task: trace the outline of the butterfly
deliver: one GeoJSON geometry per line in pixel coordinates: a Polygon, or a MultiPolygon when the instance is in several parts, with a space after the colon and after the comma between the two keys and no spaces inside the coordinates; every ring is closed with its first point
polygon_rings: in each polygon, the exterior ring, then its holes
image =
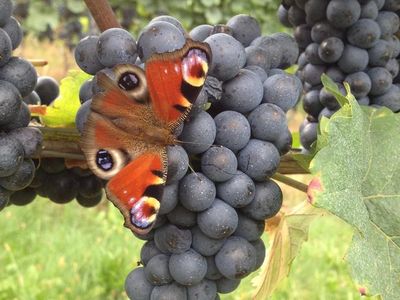
{"type": "Polygon", "coordinates": [[[148,233],[155,224],[167,175],[167,146],[179,143],[173,131],[183,123],[205,82],[211,58],[211,51],[208,44],[188,39],[182,49],[171,52],[152,55],[146,62],[144,71],[137,66],[129,64],[116,65],[113,69],[114,79],[101,72],[96,75],[98,84],[103,91],[93,97],[90,110],[80,142],[80,146],[85,156],[89,167],[95,175],[108,181],[105,188],[107,197],[120,211],[124,217],[124,226],[139,235],[148,233]]]}

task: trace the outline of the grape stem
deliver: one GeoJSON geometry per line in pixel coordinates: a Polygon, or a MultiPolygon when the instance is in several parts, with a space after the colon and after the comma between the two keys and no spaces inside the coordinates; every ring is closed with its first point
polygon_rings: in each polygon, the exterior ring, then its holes
{"type": "Polygon", "coordinates": [[[107,0],[84,0],[86,5],[87,6],[97,25],[97,26],[102,32],[108,29],[113,28],[122,28],[116,17],[110,5],[107,0]]]}
{"type": "Polygon", "coordinates": [[[272,177],[272,179],[276,180],[289,186],[305,193],[307,193],[308,186],[305,184],[292,178],[291,178],[280,173],[275,173],[272,177]]]}
{"type": "Polygon", "coordinates": [[[29,61],[33,66],[38,67],[42,67],[47,65],[48,63],[48,61],[43,59],[28,59],[28,63],[29,61]]]}

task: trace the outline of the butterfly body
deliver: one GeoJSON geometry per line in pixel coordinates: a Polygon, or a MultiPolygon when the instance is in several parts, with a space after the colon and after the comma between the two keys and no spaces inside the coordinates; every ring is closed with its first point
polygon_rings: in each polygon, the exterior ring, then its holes
{"type": "Polygon", "coordinates": [[[108,181],[106,188],[107,196],[124,215],[126,227],[139,234],[147,233],[153,226],[157,215],[167,174],[167,161],[166,146],[176,144],[177,140],[173,132],[186,118],[204,83],[210,58],[210,48],[205,44],[188,40],[183,48],[174,52],[154,55],[146,63],[146,72],[133,65],[117,65],[113,70],[115,74],[114,80],[102,73],[97,74],[97,82],[104,91],[93,98],[91,108],[80,143],[87,160],[89,168],[98,176],[108,181]]]}

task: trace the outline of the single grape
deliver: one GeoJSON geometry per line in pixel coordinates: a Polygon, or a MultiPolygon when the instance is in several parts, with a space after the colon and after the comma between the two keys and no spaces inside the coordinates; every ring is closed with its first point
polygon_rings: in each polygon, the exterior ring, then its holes
{"type": "Polygon", "coordinates": [[[244,115],[240,113],[233,111],[224,111],[217,115],[214,119],[216,126],[216,131],[215,144],[218,145],[224,146],[235,152],[243,148],[247,144],[250,139],[251,134],[250,125],[248,121],[244,115]]]}
{"type": "Polygon", "coordinates": [[[209,149],[202,155],[201,162],[201,169],[204,174],[214,182],[223,182],[228,180],[233,177],[236,173],[237,167],[237,160],[235,154],[229,149],[223,146],[216,146],[209,149]]]}
{"type": "Polygon", "coordinates": [[[163,215],[167,214],[170,212],[175,208],[178,202],[178,199],[179,183],[177,182],[174,183],[165,185],[160,203],[159,215],[163,215]]]}
{"type": "Polygon", "coordinates": [[[303,98],[303,108],[305,112],[314,117],[317,118],[319,114],[324,107],[321,103],[320,100],[319,96],[320,92],[317,90],[313,90],[306,93],[303,98]]]}
{"type": "Polygon", "coordinates": [[[65,163],[64,159],[60,158],[46,158],[41,161],[41,167],[46,173],[53,174],[59,173],[64,170],[65,170],[65,163]]]}
{"type": "Polygon", "coordinates": [[[39,151],[41,147],[43,141],[43,137],[41,132],[38,128],[32,127],[22,127],[24,128],[20,128],[10,131],[8,134],[8,136],[15,139],[19,141],[23,147],[25,156],[27,157],[31,157],[39,151]]]}
{"type": "Polygon", "coordinates": [[[379,11],[376,3],[372,0],[369,1],[365,3],[366,4],[361,5],[361,13],[360,18],[363,19],[367,18],[370,19],[374,20],[377,18],[379,11]]]}
{"type": "Polygon", "coordinates": [[[64,204],[69,202],[76,198],[77,196],[79,184],[76,178],[72,173],[65,170],[61,172],[56,174],[52,174],[52,175],[48,177],[51,182],[47,186],[47,194],[49,199],[54,202],[60,204],[64,204]]]}
{"type": "Polygon", "coordinates": [[[325,72],[326,68],[326,66],[324,65],[316,65],[308,63],[304,68],[304,80],[311,85],[314,86],[321,84],[321,77],[324,72],[325,72]]]}
{"type": "Polygon", "coordinates": [[[264,220],[272,217],[277,214],[280,209],[282,205],[282,192],[279,186],[275,182],[271,180],[267,180],[267,181],[256,183],[255,197],[251,203],[243,208],[242,207],[242,212],[248,216],[256,220],[264,220]]]}
{"type": "Polygon", "coordinates": [[[9,176],[15,173],[20,167],[23,161],[24,155],[24,150],[22,144],[16,139],[12,137],[6,136],[2,136],[0,139],[0,177],[4,177],[9,176]]]}
{"type": "Polygon", "coordinates": [[[21,44],[23,36],[23,32],[21,27],[19,23],[15,18],[11,16],[11,17],[7,23],[2,28],[8,35],[11,41],[13,51],[15,49],[21,44]]]}
{"type": "Polygon", "coordinates": [[[262,68],[260,66],[254,65],[246,65],[245,69],[249,70],[255,73],[260,78],[261,82],[264,82],[267,78],[268,77],[266,71],[262,68]]]}
{"type": "Polygon", "coordinates": [[[13,4],[11,0],[4,0],[0,2],[0,26],[4,26],[9,20],[11,16],[13,9],[13,4]]]}
{"type": "Polygon", "coordinates": [[[16,117],[10,122],[2,127],[3,130],[8,131],[9,131],[23,127],[27,127],[29,125],[31,114],[30,116],[30,111],[28,105],[23,102],[22,102],[18,113],[16,117]]]}
{"type": "Polygon", "coordinates": [[[329,2],[329,0],[309,0],[305,2],[304,9],[306,16],[306,23],[312,25],[319,21],[320,21],[324,20],[326,16],[325,13],[326,10],[329,2]]]}
{"type": "Polygon", "coordinates": [[[387,69],[380,67],[377,67],[369,69],[367,73],[371,80],[371,88],[370,95],[377,96],[382,95],[388,91],[392,85],[393,79],[390,73],[387,69]]]}
{"type": "Polygon", "coordinates": [[[207,150],[214,142],[216,134],[216,130],[215,123],[212,117],[205,111],[202,111],[197,114],[191,117],[185,124],[183,131],[179,137],[182,142],[182,145],[189,154],[198,154],[203,152],[207,150]]]}
{"type": "Polygon", "coordinates": [[[215,298],[217,294],[217,289],[216,284],[215,282],[210,280],[204,279],[198,284],[191,286],[187,288],[188,296],[188,300],[215,300],[215,298]]]}
{"type": "Polygon", "coordinates": [[[336,37],[330,37],[322,42],[319,47],[318,50],[319,57],[326,63],[333,63],[338,61],[342,55],[344,50],[344,44],[342,40],[336,37]]]}
{"type": "MultiPolygon", "coordinates": [[[[318,132],[318,123],[308,122],[307,122],[300,132],[300,138],[302,146],[306,149],[309,150],[311,149],[311,145],[316,141],[318,132]]],[[[327,108],[329,113],[334,111],[327,108]]],[[[324,111],[323,109],[320,114],[321,115],[324,111]]],[[[331,116],[329,115],[328,119],[331,116]]]]}
{"type": "Polygon", "coordinates": [[[86,197],[79,194],[76,197],[77,202],[83,207],[88,208],[97,206],[101,201],[103,197],[103,194],[101,190],[98,194],[90,197],[86,197]]]}
{"type": "Polygon", "coordinates": [[[393,78],[396,78],[399,73],[400,69],[400,67],[399,62],[395,59],[390,59],[386,65],[385,67],[391,74],[393,78]]]}
{"type": "Polygon", "coordinates": [[[350,86],[352,94],[357,98],[362,98],[368,95],[371,89],[371,80],[368,75],[364,72],[358,72],[350,74],[345,78],[344,82],[345,80],[350,86]]]}
{"type": "Polygon", "coordinates": [[[57,82],[54,78],[47,76],[39,76],[35,88],[35,92],[39,95],[42,104],[47,105],[48,105],[56,99],[59,95],[60,90],[57,82]]]}
{"type": "Polygon", "coordinates": [[[256,264],[254,270],[255,270],[259,269],[262,265],[265,259],[266,253],[266,249],[263,240],[259,239],[258,240],[251,242],[256,251],[256,264]]]}
{"type": "Polygon", "coordinates": [[[330,66],[326,71],[326,75],[330,77],[334,82],[340,82],[340,83],[344,81],[346,76],[346,75],[342,70],[341,72],[340,68],[334,65],[332,66],[330,66]]]}
{"type": "Polygon", "coordinates": [[[159,250],[165,253],[183,253],[189,249],[192,242],[192,236],[190,230],[184,230],[180,229],[174,225],[170,224],[160,227],[155,230],[154,236],[154,240],[155,244],[159,250]]]}
{"type": "Polygon", "coordinates": [[[125,281],[125,290],[128,297],[132,300],[149,300],[153,289],[153,286],[147,281],[143,267],[139,267],[130,272],[127,277],[125,281]]]}
{"type": "MultiPolygon", "coordinates": [[[[337,110],[340,106],[335,96],[324,87],[320,91],[320,96],[319,94],[320,101],[323,105],[331,110],[337,110]]],[[[339,90],[344,96],[346,93],[344,86],[342,84],[338,83],[337,85],[339,89],[339,90]]]]}
{"type": "Polygon", "coordinates": [[[306,24],[300,24],[302,25],[296,27],[294,31],[294,37],[297,43],[300,48],[305,48],[310,44],[312,43],[311,32],[311,27],[306,24]]]}
{"type": "MultiPolygon", "coordinates": [[[[274,39],[275,39],[280,46],[280,49],[286,49],[282,53],[281,59],[279,64],[278,67],[282,69],[285,69],[295,64],[299,55],[299,48],[293,36],[283,32],[278,32],[280,33],[275,33],[270,36],[274,39]]],[[[271,67],[273,67],[272,64],[271,67]]]]}
{"type": "Polygon", "coordinates": [[[304,52],[306,60],[310,63],[316,65],[323,65],[324,63],[319,54],[319,50],[320,46],[318,43],[310,43],[306,48],[304,52]]]}
{"type": "Polygon", "coordinates": [[[19,113],[21,106],[22,101],[21,100],[21,96],[19,92],[14,85],[6,81],[0,80],[0,125],[6,125],[16,119],[19,113]]]}
{"type": "Polygon", "coordinates": [[[189,32],[189,36],[192,37],[190,38],[196,41],[203,41],[208,37],[210,36],[213,29],[213,26],[212,26],[208,24],[203,24],[195,27],[189,32]]]}
{"type": "Polygon", "coordinates": [[[169,23],[173,25],[177,28],[178,28],[185,36],[186,32],[183,27],[179,20],[171,16],[167,15],[161,15],[152,19],[149,23],[150,24],[154,22],[161,21],[163,21],[169,23]]]}
{"type": "Polygon", "coordinates": [[[223,33],[217,33],[206,38],[204,42],[208,43],[210,47],[213,54],[212,61],[210,66],[209,73],[212,76],[214,76],[220,80],[225,81],[231,79],[237,75],[239,71],[244,65],[246,61],[246,55],[245,50],[242,44],[230,35],[223,33]]]}
{"type": "Polygon", "coordinates": [[[209,237],[202,232],[198,227],[195,227],[191,230],[192,234],[192,248],[198,252],[200,254],[204,256],[210,256],[214,255],[220,250],[223,245],[225,241],[225,239],[214,239],[209,237]]]}
{"type": "Polygon", "coordinates": [[[354,24],[359,18],[361,14],[361,7],[357,0],[345,0],[347,1],[339,0],[331,0],[328,5],[326,11],[326,16],[329,22],[339,28],[344,29],[354,24]]]}
{"type": "Polygon", "coordinates": [[[300,98],[302,91],[302,85],[300,80],[296,76],[288,74],[278,74],[268,78],[263,85],[264,89],[263,102],[266,103],[270,103],[274,104],[278,106],[285,112],[294,107],[300,98]]]}
{"type": "Polygon", "coordinates": [[[369,58],[369,65],[372,67],[385,67],[389,61],[392,57],[393,51],[392,46],[388,41],[382,40],[378,40],[378,41],[372,48],[368,50],[369,58]]]}
{"type": "Polygon", "coordinates": [[[169,184],[177,182],[183,178],[187,172],[189,164],[189,159],[185,149],[178,145],[173,146],[169,146],[167,149],[168,162],[167,183],[169,184]]]}
{"type": "Polygon", "coordinates": [[[10,197],[12,192],[5,189],[0,186],[0,213],[9,203],[10,197]]]}
{"type": "Polygon", "coordinates": [[[207,258],[206,256],[207,266],[207,271],[205,277],[206,278],[211,280],[215,280],[219,279],[223,277],[221,273],[219,271],[215,263],[215,256],[208,256],[207,258]]]}
{"type": "Polygon", "coordinates": [[[10,203],[17,206],[23,206],[33,202],[36,197],[36,193],[34,189],[29,187],[22,190],[17,191],[12,194],[10,198],[10,203]]]}
{"type": "Polygon", "coordinates": [[[118,64],[122,64],[127,63],[134,64],[136,60],[137,56],[137,52],[136,41],[129,32],[123,29],[119,28],[110,28],[101,33],[98,40],[97,45],[97,55],[98,59],[103,66],[108,67],[112,67],[118,64]]]}
{"type": "Polygon", "coordinates": [[[262,68],[263,70],[267,70],[270,68],[271,62],[267,52],[263,48],[256,46],[249,46],[245,48],[246,56],[246,67],[249,66],[258,66],[262,68]]]}
{"type": "Polygon", "coordinates": [[[215,198],[216,194],[216,188],[214,182],[201,173],[190,173],[181,180],[179,184],[179,198],[182,205],[189,210],[195,212],[203,211],[211,206],[215,198]]]}
{"type": "Polygon", "coordinates": [[[392,84],[387,91],[383,94],[372,98],[372,104],[379,105],[387,107],[393,111],[394,112],[399,112],[400,110],[400,101],[399,103],[400,95],[400,89],[399,85],[393,84],[392,84]]]}
{"type": "Polygon", "coordinates": [[[8,63],[12,55],[12,43],[10,38],[6,32],[1,28],[0,29],[0,67],[3,66],[8,63]]]}
{"type": "Polygon", "coordinates": [[[157,247],[154,241],[152,240],[148,241],[147,240],[143,246],[142,246],[140,254],[141,262],[142,264],[146,266],[150,259],[155,256],[162,253],[157,247]]]}
{"type": "Polygon", "coordinates": [[[172,211],[167,214],[167,217],[170,222],[171,223],[178,226],[188,228],[194,226],[196,223],[196,213],[193,212],[178,204],[172,211]]]}
{"type": "Polygon", "coordinates": [[[21,58],[17,57],[11,57],[8,63],[0,68],[0,80],[4,80],[9,82],[13,84],[17,88],[23,98],[27,96],[34,90],[36,84],[37,78],[37,74],[35,69],[31,63],[21,58]]]}
{"type": "Polygon", "coordinates": [[[278,8],[277,14],[278,20],[279,18],[280,23],[286,27],[291,28],[292,26],[292,25],[289,21],[288,14],[288,10],[281,4],[278,8]]]}
{"type": "Polygon", "coordinates": [[[197,215],[197,221],[198,225],[202,232],[211,238],[217,239],[221,239],[229,236],[236,230],[238,221],[238,217],[235,209],[226,203],[216,198],[215,200],[210,208],[202,212],[197,215]]]}
{"type": "Polygon", "coordinates": [[[276,171],[278,167],[280,160],[280,155],[277,149],[272,143],[259,140],[255,139],[251,139],[245,148],[240,151],[238,155],[238,165],[239,169],[248,175],[248,176],[257,181],[263,181],[268,177],[273,175],[276,171]]]}
{"type": "Polygon", "coordinates": [[[292,5],[288,10],[288,20],[290,24],[292,24],[293,27],[298,26],[305,23],[305,20],[306,16],[304,10],[301,9],[295,5],[292,5]]]}
{"type": "Polygon", "coordinates": [[[347,30],[347,39],[349,43],[355,46],[362,48],[367,48],[367,49],[372,47],[376,44],[379,39],[381,35],[381,30],[377,22],[371,19],[360,19],[353,25],[347,30]]]}
{"type": "Polygon", "coordinates": [[[250,242],[256,241],[256,240],[260,238],[263,233],[265,228],[265,224],[264,220],[255,220],[243,214],[239,213],[238,216],[238,226],[236,230],[233,235],[235,236],[239,236],[245,239],[250,242]]]}
{"type": "Polygon", "coordinates": [[[164,285],[172,282],[173,280],[169,271],[169,256],[164,254],[160,254],[151,258],[148,262],[144,269],[145,275],[148,281],[153,285],[164,285]]]}
{"type": "Polygon", "coordinates": [[[252,136],[257,139],[260,139],[265,141],[274,142],[279,138],[283,131],[287,129],[287,123],[286,116],[283,110],[278,106],[274,104],[269,103],[265,103],[260,105],[255,109],[248,115],[248,119],[250,124],[252,136]]]}
{"type": "Polygon", "coordinates": [[[254,18],[248,15],[240,14],[235,16],[228,20],[227,24],[233,31],[233,37],[240,42],[246,47],[250,44],[253,40],[261,35],[261,29],[258,21],[254,18]]]}
{"type": "Polygon", "coordinates": [[[256,262],[256,252],[254,247],[247,241],[243,237],[233,236],[229,237],[221,249],[215,257],[215,262],[218,269],[226,278],[233,279],[240,279],[245,277],[251,273],[254,269],[256,262]]]}
{"type": "Polygon", "coordinates": [[[186,42],[185,37],[181,30],[174,25],[169,22],[161,21],[155,21],[148,24],[142,31],[139,36],[137,43],[137,50],[140,58],[142,62],[145,62],[152,54],[156,53],[160,53],[171,52],[182,48],[186,42]]]}
{"type": "Polygon", "coordinates": [[[32,181],[34,177],[35,169],[35,165],[31,159],[24,159],[20,165],[16,172],[9,176],[0,178],[0,185],[4,188],[12,191],[16,191],[21,190],[28,186],[32,181]]]}
{"type": "Polygon", "coordinates": [[[29,94],[29,95],[24,98],[23,97],[23,102],[29,105],[40,105],[41,103],[40,98],[36,92],[34,90],[33,92],[29,94]]]}
{"type": "Polygon", "coordinates": [[[172,254],[169,261],[169,269],[170,273],[174,280],[183,285],[189,286],[197,284],[201,282],[204,278],[207,271],[207,262],[205,258],[201,255],[192,249],[190,249],[185,252],[178,254],[172,254]]]}
{"type": "Polygon", "coordinates": [[[286,154],[290,151],[292,147],[293,139],[292,135],[289,129],[287,128],[274,143],[275,148],[276,147],[280,154],[282,156],[286,154]]]}
{"type": "Polygon", "coordinates": [[[87,176],[79,179],[79,188],[78,193],[84,197],[89,198],[91,198],[101,194],[103,186],[102,182],[98,177],[94,176],[87,176]]]}
{"type": "Polygon", "coordinates": [[[88,100],[81,105],[76,115],[75,119],[75,123],[78,130],[81,134],[83,133],[88,116],[90,112],[90,108],[92,101],[93,100],[88,100]]]}
{"type": "Polygon", "coordinates": [[[277,39],[271,36],[262,36],[257,38],[252,41],[251,46],[255,46],[264,49],[270,58],[270,67],[272,68],[276,68],[280,65],[282,58],[282,52],[283,52],[280,44],[279,44],[277,39]]]}
{"type": "Polygon", "coordinates": [[[81,40],[77,45],[74,52],[75,60],[79,67],[85,72],[89,74],[94,75],[99,71],[104,68],[104,67],[99,60],[97,54],[97,45],[99,40],[99,36],[89,35],[81,40]]]}
{"type": "Polygon", "coordinates": [[[237,289],[237,288],[240,284],[241,280],[239,279],[229,279],[225,277],[219,278],[221,279],[216,280],[217,288],[218,293],[225,294],[231,293],[232,292],[237,289]]]}
{"type": "Polygon", "coordinates": [[[368,51],[351,45],[346,45],[344,49],[342,57],[338,60],[338,65],[343,72],[348,73],[353,73],[357,72],[362,71],[367,67],[369,60],[368,51]]]}
{"type": "Polygon", "coordinates": [[[250,203],[253,199],[255,194],[255,185],[252,179],[243,172],[238,171],[232,178],[225,182],[219,183],[217,186],[217,196],[230,205],[235,208],[239,208],[245,206],[250,203]]]}
{"type": "Polygon", "coordinates": [[[79,97],[81,104],[91,99],[92,99],[93,95],[92,86],[92,79],[86,81],[85,82],[80,88],[79,93],[79,97]]]}
{"type": "Polygon", "coordinates": [[[378,23],[381,30],[381,38],[383,39],[387,39],[389,38],[399,30],[400,22],[400,18],[395,12],[387,11],[380,11],[377,18],[376,17],[376,22],[378,23]]]}
{"type": "MultiPolygon", "coordinates": [[[[155,286],[153,289],[150,297],[150,300],[170,300],[172,299],[187,300],[187,292],[186,288],[174,282],[175,283],[167,284],[169,285],[155,286]]],[[[137,300],[135,297],[133,300],[137,300]]]]}

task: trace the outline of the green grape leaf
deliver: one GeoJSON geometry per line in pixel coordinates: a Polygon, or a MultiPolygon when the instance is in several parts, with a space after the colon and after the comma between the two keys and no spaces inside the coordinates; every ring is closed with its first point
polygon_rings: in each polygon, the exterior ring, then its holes
{"type": "Polygon", "coordinates": [[[76,114],[80,106],[79,94],[79,90],[82,84],[91,77],[91,76],[81,71],[73,70],[69,72],[67,77],[61,80],[60,91],[59,97],[49,106],[42,106],[35,108],[36,107],[31,108],[32,116],[39,116],[43,125],[50,127],[74,127],[76,114]]]}
{"type": "Polygon", "coordinates": [[[354,227],[354,236],[346,258],[350,265],[353,277],[360,287],[360,293],[370,295],[379,295],[384,299],[399,299],[400,283],[400,159],[399,151],[400,145],[400,114],[395,114],[386,108],[361,107],[350,93],[346,96],[339,95],[336,86],[331,86],[325,82],[327,89],[334,93],[342,105],[341,109],[325,122],[318,138],[322,138],[317,144],[318,150],[310,165],[310,170],[315,177],[309,185],[309,199],[315,206],[326,209],[354,227]]]}
{"type": "Polygon", "coordinates": [[[267,299],[278,286],[281,281],[286,278],[289,273],[291,265],[300,250],[302,245],[308,238],[308,233],[310,225],[316,218],[323,215],[324,211],[316,208],[305,201],[290,209],[288,212],[278,215],[272,219],[268,220],[267,227],[271,240],[267,258],[259,275],[253,279],[252,283],[256,287],[257,291],[254,299],[267,299]]]}

